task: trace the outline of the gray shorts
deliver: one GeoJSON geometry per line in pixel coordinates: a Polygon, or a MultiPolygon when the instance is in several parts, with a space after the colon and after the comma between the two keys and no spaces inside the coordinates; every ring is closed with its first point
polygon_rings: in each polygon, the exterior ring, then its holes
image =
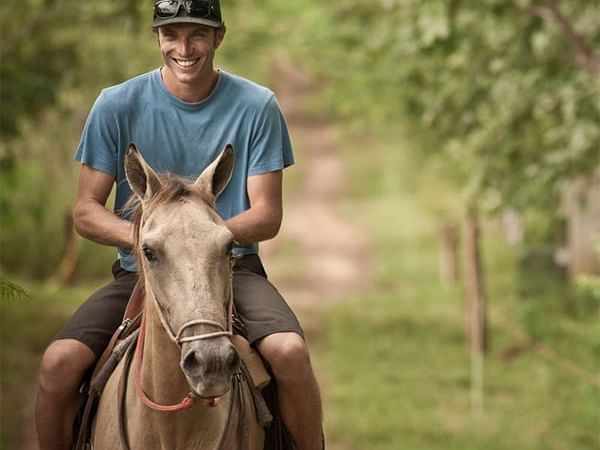
{"type": "MultiPolygon", "coordinates": [[[[233,273],[233,294],[236,311],[246,330],[251,344],[270,334],[281,332],[294,332],[304,337],[303,331],[294,313],[278,291],[268,280],[262,264],[257,255],[247,255],[237,261],[233,273]]],[[[117,327],[121,324],[126,306],[137,279],[137,273],[123,270],[117,260],[112,269],[114,279],[89,297],[78,309],[54,339],[74,339],[85,344],[93,350],[97,357],[101,355],[117,327]]]]}

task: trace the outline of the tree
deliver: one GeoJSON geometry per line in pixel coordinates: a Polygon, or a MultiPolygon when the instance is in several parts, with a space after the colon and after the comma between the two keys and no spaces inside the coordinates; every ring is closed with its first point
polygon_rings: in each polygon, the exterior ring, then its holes
{"type": "Polygon", "coordinates": [[[7,139],[19,135],[19,121],[25,118],[34,118],[47,107],[56,104],[64,82],[78,80],[78,72],[84,56],[80,51],[82,39],[86,34],[86,26],[128,22],[134,25],[138,24],[140,17],[138,10],[141,2],[134,0],[122,2],[96,4],[77,0],[6,0],[2,2],[0,17],[0,28],[2,32],[2,45],[0,49],[0,77],[2,81],[0,85],[0,139],[7,139]]]}
{"type": "Polygon", "coordinates": [[[70,0],[25,1],[7,0],[1,4],[0,25],[2,32],[2,45],[0,49],[0,227],[0,267],[13,272],[26,272],[29,276],[46,277],[63,252],[63,215],[69,211],[74,187],[72,155],[87,112],[100,87],[118,82],[136,68],[146,56],[144,49],[154,47],[152,39],[147,39],[147,47],[138,46],[140,16],[148,17],[147,1],[137,0],[111,3],[70,0]],[[115,57],[109,62],[103,56],[110,53],[115,57]]]}
{"type": "Polygon", "coordinates": [[[451,163],[458,180],[476,196],[491,192],[499,197],[499,204],[542,202],[551,199],[561,181],[598,170],[600,141],[600,104],[598,100],[598,58],[589,50],[600,42],[600,18],[593,3],[581,0],[561,4],[561,10],[552,0],[488,0],[480,2],[388,0],[375,3],[358,0],[344,0],[329,7],[331,27],[326,37],[327,44],[310,45],[311,51],[317,50],[313,62],[324,77],[333,81],[330,85],[338,112],[365,118],[370,122],[391,123],[401,120],[420,134],[423,152],[440,157],[451,163]],[[316,60],[330,62],[319,66],[316,60]]]}

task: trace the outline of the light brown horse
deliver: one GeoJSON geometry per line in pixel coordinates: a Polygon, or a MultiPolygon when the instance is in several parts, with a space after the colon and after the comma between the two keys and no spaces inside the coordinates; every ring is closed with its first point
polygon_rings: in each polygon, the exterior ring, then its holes
{"type": "MultiPolygon", "coordinates": [[[[231,341],[231,249],[234,242],[233,236],[214,209],[215,199],[228,183],[233,169],[233,149],[228,146],[214,162],[192,183],[170,174],[156,174],[132,145],[126,155],[126,175],[138,203],[135,222],[139,269],[146,291],[144,318],[133,364],[127,376],[123,423],[127,442],[131,450],[174,449],[263,450],[264,431],[257,421],[251,394],[247,384],[239,374],[240,359],[231,341]],[[177,404],[184,399],[176,412],[155,410],[147,404],[177,404]],[[136,381],[136,367],[139,363],[139,377],[136,381]]],[[[92,433],[93,450],[124,449],[119,431],[118,396],[120,375],[124,369],[122,360],[108,382],[101,397],[92,433]]]]}

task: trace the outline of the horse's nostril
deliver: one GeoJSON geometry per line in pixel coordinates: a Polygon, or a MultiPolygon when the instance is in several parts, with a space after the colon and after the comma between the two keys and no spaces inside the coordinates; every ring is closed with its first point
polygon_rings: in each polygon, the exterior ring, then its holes
{"type": "Polygon", "coordinates": [[[199,355],[194,351],[190,351],[185,357],[182,364],[182,369],[186,372],[195,372],[199,368],[201,363],[201,359],[199,355]]]}
{"type": "Polygon", "coordinates": [[[240,364],[240,359],[238,354],[236,350],[232,348],[231,349],[226,360],[226,367],[232,371],[233,372],[237,372],[239,368],[240,364]]]}

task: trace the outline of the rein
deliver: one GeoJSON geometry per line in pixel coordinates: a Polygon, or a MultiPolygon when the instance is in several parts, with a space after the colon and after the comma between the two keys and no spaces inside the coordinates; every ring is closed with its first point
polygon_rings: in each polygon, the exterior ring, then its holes
{"type": "Polygon", "coordinates": [[[140,330],[138,335],[137,346],[138,347],[135,355],[134,382],[136,392],[144,404],[153,410],[165,412],[171,412],[189,409],[196,401],[196,396],[191,390],[178,404],[166,405],[157,403],[150,399],[144,390],[141,379],[141,370],[144,346],[145,328],[145,320],[146,314],[144,310],[141,321],[140,330]]]}
{"type": "MultiPolygon", "coordinates": [[[[174,335],[163,314],[161,308],[152,290],[146,285],[146,295],[150,295],[153,300],[155,308],[159,316],[161,323],[171,339],[179,346],[183,343],[199,340],[210,339],[223,336],[232,337],[232,319],[233,297],[232,289],[230,289],[230,298],[228,310],[227,329],[220,323],[212,320],[202,319],[197,319],[186,322],[180,328],[178,332],[174,335]],[[182,337],[184,330],[189,327],[198,324],[205,324],[217,327],[222,331],[218,331],[182,337]]],[[[134,380],[135,389],[138,396],[146,406],[156,411],[167,412],[181,411],[190,408],[197,401],[198,397],[192,390],[177,404],[166,405],[155,402],[147,395],[142,385],[141,372],[144,346],[146,309],[145,308],[142,316],[139,334],[137,340],[137,349],[135,355],[134,380]]]]}

